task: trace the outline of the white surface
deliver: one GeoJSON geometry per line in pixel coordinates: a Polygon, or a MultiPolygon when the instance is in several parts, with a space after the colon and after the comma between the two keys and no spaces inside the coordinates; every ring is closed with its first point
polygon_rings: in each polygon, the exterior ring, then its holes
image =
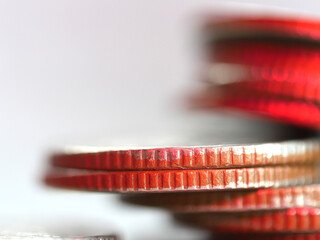
{"type": "MultiPolygon", "coordinates": [[[[0,0],[0,127],[0,181],[1,194],[0,216],[2,220],[23,221],[27,219],[52,222],[56,219],[60,222],[66,218],[87,219],[91,224],[95,221],[120,231],[122,239],[148,239],[155,234],[157,239],[166,238],[190,239],[203,235],[198,232],[180,227],[170,227],[169,215],[160,211],[126,206],[119,202],[114,195],[63,191],[45,188],[39,183],[46,160],[46,154],[50,146],[87,140],[123,134],[127,129],[133,128],[137,133],[140,129],[145,132],[160,131],[187,119],[175,112],[179,104],[174,94],[183,93],[185,88],[197,77],[197,54],[194,35],[196,26],[193,20],[202,11],[209,12],[216,9],[214,1],[187,0],[127,1],[87,1],[81,0],[37,1],[0,0]]],[[[302,11],[310,11],[315,15],[320,9],[319,1],[250,1],[250,2],[273,4],[302,11]]],[[[236,5],[229,3],[229,9],[236,10],[236,5]]]]}

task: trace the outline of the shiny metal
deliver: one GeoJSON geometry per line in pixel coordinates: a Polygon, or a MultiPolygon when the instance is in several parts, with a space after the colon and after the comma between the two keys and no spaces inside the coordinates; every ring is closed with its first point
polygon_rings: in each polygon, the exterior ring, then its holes
{"type": "Polygon", "coordinates": [[[94,171],[57,168],[51,168],[45,177],[45,181],[47,185],[63,188],[93,191],[110,192],[181,192],[235,190],[240,189],[255,189],[273,187],[279,187],[294,186],[301,181],[305,184],[313,184],[319,182],[319,167],[315,164],[297,164],[293,165],[278,165],[270,167],[254,167],[242,168],[220,169],[173,170],[147,171],[94,171]]]}
{"type": "Polygon", "coordinates": [[[132,150],[127,149],[119,150],[113,150],[101,148],[96,148],[76,147],[71,151],[65,153],[55,154],[50,158],[52,166],[93,170],[115,170],[119,171],[132,170],[154,170],[185,169],[205,169],[228,168],[242,167],[267,166],[286,164],[297,164],[317,162],[320,158],[320,139],[316,138],[309,138],[311,139],[296,140],[279,142],[256,144],[240,145],[224,144],[213,146],[174,147],[156,148],[144,148],[132,150]]]}
{"type": "Polygon", "coordinates": [[[40,233],[32,233],[24,232],[12,233],[0,232],[0,239],[3,240],[53,240],[117,240],[116,236],[111,235],[105,236],[62,236],[52,235],[40,233]]]}
{"type": "Polygon", "coordinates": [[[253,190],[232,191],[216,192],[172,193],[150,194],[136,194],[122,195],[121,199],[127,203],[151,207],[156,207],[166,209],[175,212],[186,213],[209,212],[230,212],[257,211],[266,210],[285,209],[293,207],[320,207],[320,187],[319,183],[314,185],[308,185],[293,187],[276,188],[253,190]]]}

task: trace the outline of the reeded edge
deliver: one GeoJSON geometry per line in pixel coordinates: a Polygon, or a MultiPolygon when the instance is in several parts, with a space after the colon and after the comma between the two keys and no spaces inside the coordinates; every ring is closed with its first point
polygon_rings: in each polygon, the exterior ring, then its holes
{"type": "Polygon", "coordinates": [[[319,181],[319,167],[315,164],[307,165],[295,165],[267,167],[238,168],[232,169],[222,169],[180,170],[144,171],[135,171],[103,172],[56,168],[49,170],[45,178],[45,183],[49,185],[64,188],[93,191],[110,192],[179,192],[187,191],[191,192],[202,191],[214,191],[244,189],[251,189],[287,186],[292,186],[315,183],[319,181]]]}

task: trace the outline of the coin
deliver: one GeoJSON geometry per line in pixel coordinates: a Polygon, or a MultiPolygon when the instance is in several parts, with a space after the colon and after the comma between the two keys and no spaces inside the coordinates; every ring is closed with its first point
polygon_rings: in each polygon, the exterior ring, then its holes
{"type": "Polygon", "coordinates": [[[252,189],[272,187],[290,186],[316,183],[319,178],[318,168],[314,163],[307,165],[292,165],[284,166],[262,167],[224,169],[180,170],[140,171],[107,171],[103,172],[99,171],[92,171],[57,168],[53,168],[49,170],[45,178],[45,182],[49,185],[58,187],[74,189],[111,192],[152,192],[209,191],[213,191],[237,189],[252,189]]]}
{"type": "Polygon", "coordinates": [[[320,209],[316,208],[302,207],[304,208],[291,208],[287,210],[264,211],[260,212],[251,212],[253,211],[238,213],[222,213],[192,213],[176,214],[175,217],[179,221],[210,230],[214,232],[224,232],[229,233],[233,232],[264,233],[280,232],[285,233],[292,232],[297,233],[302,232],[318,232],[320,229],[320,209]]]}
{"type": "Polygon", "coordinates": [[[174,147],[146,149],[124,150],[111,150],[105,151],[102,149],[95,150],[93,149],[89,150],[78,148],[72,152],[67,153],[55,154],[51,157],[51,165],[60,167],[71,168],[105,170],[159,170],[182,169],[224,168],[245,167],[302,163],[313,162],[319,159],[320,155],[320,139],[310,138],[311,139],[296,140],[268,143],[240,145],[229,145],[227,144],[214,146],[184,147],[174,147]]]}
{"type": "Polygon", "coordinates": [[[315,18],[306,17],[300,16],[293,16],[295,17],[286,16],[282,17],[278,16],[269,16],[264,16],[240,17],[227,17],[219,19],[208,17],[204,27],[204,32],[210,36],[212,31],[215,35],[215,37],[223,37],[256,36],[260,36],[264,37],[272,35],[272,36],[285,37],[292,37],[312,40],[316,41],[320,39],[320,20],[315,18]]]}
{"type": "Polygon", "coordinates": [[[20,233],[11,234],[13,233],[7,234],[6,233],[2,234],[0,232],[0,239],[3,240],[117,240],[117,237],[113,235],[97,236],[73,236],[75,237],[67,236],[68,237],[61,236],[38,233],[26,233],[28,232],[23,233],[19,232],[20,233]]]}
{"type": "Polygon", "coordinates": [[[241,240],[254,240],[258,239],[263,240],[319,240],[320,235],[318,234],[320,233],[259,233],[253,232],[255,233],[234,233],[214,234],[214,239],[217,240],[232,240],[236,239],[241,240]]]}
{"type": "Polygon", "coordinates": [[[304,185],[305,186],[275,188],[252,190],[213,192],[181,193],[152,194],[126,195],[122,195],[122,200],[128,203],[148,206],[164,208],[174,212],[219,212],[242,211],[255,211],[266,210],[283,209],[295,207],[320,207],[320,185],[304,185]]]}
{"type": "Polygon", "coordinates": [[[223,108],[240,110],[254,115],[293,125],[307,127],[316,129],[320,127],[320,109],[317,103],[309,101],[303,101],[287,98],[274,97],[267,94],[263,94],[256,92],[242,90],[237,92],[237,89],[207,89],[192,98],[190,102],[191,105],[196,108],[212,109],[223,108]]]}
{"type": "Polygon", "coordinates": [[[19,239],[24,240],[32,239],[35,240],[74,240],[78,239],[81,240],[116,240],[118,239],[113,230],[111,229],[110,224],[100,224],[100,222],[95,220],[94,224],[86,218],[83,219],[65,215],[67,216],[61,216],[56,219],[62,219],[65,221],[56,221],[52,219],[47,219],[43,217],[39,219],[35,217],[26,217],[20,216],[19,218],[9,219],[0,223],[0,239],[11,240],[15,240],[19,239]]]}
{"type": "Polygon", "coordinates": [[[206,80],[210,83],[235,89],[240,92],[242,89],[254,91],[270,93],[279,96],[284,96],[302,100],[316,101],[319,102],[320,80],[319,82],[320,70],[316,67],[320,62],[320,48],[314,46],[285,43],[281,43],[269,41],[249,40],[229,40],[227,41],[219,41],[214,44],[214,49],[211,59],[209,59],[210,64],[207,69],[206,80]]]}

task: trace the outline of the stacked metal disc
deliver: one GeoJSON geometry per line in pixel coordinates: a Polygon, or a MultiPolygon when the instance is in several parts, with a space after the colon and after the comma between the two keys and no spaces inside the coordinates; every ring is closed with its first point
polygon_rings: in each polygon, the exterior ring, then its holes
{"type": "MultiPolygon", "coordinates": [[[[247,144],[231,144],[208,145],[143,148],[117,150],[98,148],[77,148],[67,152],[56,153],[50,159],[50,168],[45,179],[47,184],[58,187],[83,190],[122,193],[122,199],[129,203],[164,208],[172,212],[176,220],[196,227],[203,228],[224,236],[236,233],[247,239],[254,239],[258,233],[260,238],[281,239],[271,234],[291,234],[285,239],[318,239],[320,228],[320,174],[319,170],[320,150],[320,137],[247,144]]],[[[320,70],[320,42],[320,22],[303,19],[238,18],[221,21],[209,20],[205,28],[208,45],[208,64],[205,89],[193,99],[192,105],[205,108],[218,107],[231,108],[248,111],[291,124],[311,128],[318,128],[320,124],[319,98],[320,70]]]]}
{"type": "Polygon", "coordinates": [[[73,189],[109,192],[136,193],[141,194],[129,194],[122,196],[126,201],[138,204],[168,208],[176,213],[175,217],[181,221],[218,232],[312,232],[320,229],[320,213],[317,209],[320,198],[319,169],[317,162],[320,155],[320,139],[303,139],[299,140],[251,145],[234,145],[202,147],[179,147],[150,149],[95,151],[72,153],[64,153],[53,155],[51,159],[52,166],[46,177],[46,183],[54,186],[73,189]]]}
{"type": "Polygon", "coordinates": [[[218,21],[209,20],[205,27],[205,34],[207,42],[207,65],[204,78],[207,83],[206,87],[197,97],[195,105],[208,108],[213,107],[223,107],[241,110],[287,123],[314,128],[320,128],[320,110],[319,106],[320,90],[320,70],[319,66],[320,60],[320,22],[312,19],[298,18],[252,17],[244,18],[231,18],[218,21]]]}

